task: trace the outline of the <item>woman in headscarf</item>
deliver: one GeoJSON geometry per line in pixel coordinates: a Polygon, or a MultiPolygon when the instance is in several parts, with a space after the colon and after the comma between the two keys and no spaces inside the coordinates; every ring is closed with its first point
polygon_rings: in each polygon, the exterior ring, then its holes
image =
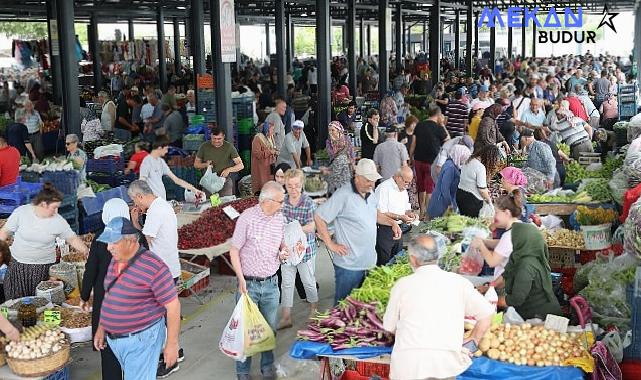
{"type": "MultiPolygon", "coordinates": [[[[112,257],[111,253],[107,249],[107,244],[94,239],[90,248],[89,255],[85,268],[81,290],[81,306],[84,311],[89,311],[92,306],[92,332],[94,335],[98,327],[100,317],[101,307],[104,297],[104,280],[108,270],[112,257]],[[89,304],[90,296],[93,289],[93,304],[89,304]]],[[[110,347],[108,345],[101,351],[102,371],[102,378],[107,379],[122,380],[122,371],[119,363],[110,347]]],[[[117,217],[122,217],[130,219],[129,207],[124,200],[117,198],[113,198],[104,203],[102,214],[102,221],[106,225],[113,219],[117,217]]]]}
{"type": "Polygon", "coordinates": [[[499,304],[514,307],[521,317],[525,319],[538,318],[545,319],[547,314],[562,315],[560,306],[552,287],[548,248],[543,236],[534,224],[528,223],[513,223],[511,229],[511,236],[512,250],[502,276],[505,287],[505,297],[500,297],[499,304]]]}
{"type": "Polygon", "coordinates": [[[440,172],[428,206],[427,213],[430,218],[434,218],[442,216],[450,206],[453,211],[458,211],[456,200],[456,191],[457,193],[460,177],[460,171],[463,164],[467,162],[471,154],[470,149],[466,146],[461,144],[457,144],[450,147],[448,154],[448,158],[443,165],[440,172]]]}
{"type": "Polygon", "coordinates": [[[498,127],[496,119],[502,112],[502,106],[499,104],[493,104],[486,108],[481,121],[479,127],[475,141],[474,150],[477,151],[488,145],[495,145],[499,144],[504,146],[507,153],[510,150],[509,145],[505,140],[498,127]]]}
{"type": "Polygon", "coordinates": [[[329,156],[330,163],[328,168],[322,168],[321,171],[328,176],[327,180],[328,184],[328,193],[330,194],[334,192],[344,184],[350,181],[352,177],[352,169],[355,160],[355,156],[351,140],[344,134],[342,125],[337,121],[333,121],[328,125],[329,134],[329,138],[326,143],[326,149],[329,156]]]}
{"type": "Polygon", "coordinates": [[[265,122],[262,126],[261,130],[254,138],[252,142],[251,171],[252,189],[252,193],[256,194],[259,193],[265,183],[272,180],[272,168],[279,153],[275,146],[274,133],[274,123],[265,122]]]}

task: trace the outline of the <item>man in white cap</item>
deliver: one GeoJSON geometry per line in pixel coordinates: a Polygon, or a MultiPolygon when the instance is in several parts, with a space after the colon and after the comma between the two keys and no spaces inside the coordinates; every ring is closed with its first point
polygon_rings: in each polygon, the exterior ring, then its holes
{"type": "Polygon", "coordinates": [[[312,165],[312,158],[309,143],[303,131],[304,123],[297,119],[292,125],[292,131],[286,134],[276,164],[287,163],[292,168],[302,168],[301,150],[304,149],[307,157],[306,163],[307,167],[312,165]]]}
{"type": "Polygon", "coordinates": [[[376,164],[371,159],[361,159],[355,169],[355,176],[351,182],[342,186],[322,205],[317,210],[314,218],[318,234],[326,245],[329,251],[334,254],[333,261],[335,273],[335,303],[346,297],[355,288],[360,286],[366,272],[376,265],[377,257],[375,249],[377,230],[377,224],[391,226],[394,239],[400,239],[402,235],[401,229],[395,221],[378,210],[378,200],[373,190],[375,182],[382,177],[377,172],[376,164]],[[333,224],[334,232],[333,240],[328,229],[328,224],[333,224]]]}

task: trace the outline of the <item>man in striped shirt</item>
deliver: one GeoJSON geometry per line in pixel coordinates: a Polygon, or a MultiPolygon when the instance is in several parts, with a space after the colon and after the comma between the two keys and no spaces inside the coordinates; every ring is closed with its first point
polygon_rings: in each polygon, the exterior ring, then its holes
{"type": "MultiPolygon", "coordinates": [[[[258,307],[261,313],[272,329],[276,331],[277,314],[279,303],[280,292],[276,273],[282,261],[286,260],[289,255],[284,239],[285,218],[280,211],[285,199],[285,193],[283,187],[275,181],[269,181],[262,188],[259,198],[259,204],[246,210],[239,216],[234,230],[230,252],[231,261],[239,283],[239,290],[236,296],[237,301],[243,293],[248,294],[258,307]]],[[[275,380],[274,354],[272,350],[262,352],[260,366],[263,380],[275,380]]],[[[252,358],[248,357],[244,362],[236,361],[237,379],[242,380],[249,380],[252,358]]]]}
{"type": "Polygon", "coordinates": [[[451,138],[464,135],[467,130],[469,109],[467,105],[462,100],[462,99],[466,92],[465,88],[463,87],[456,91],[454,100],[449,102],[446,108],[446,112],[447,122],[446,126],[451,138]]]}
{"type": "Polygon", "coordinates": [[[162,349],[165,364],[170,368],[176,364],[178,355],[178,340],[180,328],[180,305],[171,273],[163,261],[150,251],[143,248],[138,242],[137,231],[128,219],[118,217],[109,222],[97,241],[108,243],[107,247],[113,257],[105,278],[105,294],[102,306],[99,325],[94,338],[94,347],[99,350],[105,349],[105,341],[111,348],[125,373],[126,379],[147,380],[156,379],[158,359],[162,349]],[[165,315],[167,320],[165,329],[165,315]]]}

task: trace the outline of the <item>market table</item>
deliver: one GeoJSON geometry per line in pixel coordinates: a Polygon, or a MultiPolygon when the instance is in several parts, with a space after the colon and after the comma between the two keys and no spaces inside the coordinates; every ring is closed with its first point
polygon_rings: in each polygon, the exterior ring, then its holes
{"type": "MultiPolygon", "coordinates": [[[[472,365],[463,373],[456,378],[460,380],[485,380],[501,378],[506,379],[512,379],[519,378],[523,380],[583,380],[584,374],[582,370],[574,367],[560,367],[556,366],[542,367],[519,366],[494,360],[484,357],[479,357],[472,360],[472,365]]],[[[328,360],[330,357],[381,364],[388,364],[392,347],[362,347],[336,351],[332,350],[330,344],[296,340],[289,352],[290,356],[296,359],[315,359],[319,358],[324,361],[328,360]]]]}

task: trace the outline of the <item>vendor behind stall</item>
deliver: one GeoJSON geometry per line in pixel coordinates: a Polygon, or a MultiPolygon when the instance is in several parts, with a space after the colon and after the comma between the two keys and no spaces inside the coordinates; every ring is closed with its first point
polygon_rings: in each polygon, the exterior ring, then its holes
{"type": "Polygon", "coordinates": [[[11,247],[12,257],[4,283],[4,287],[6,299],[12,299],[35,295],[36,286],[49,278],[49,268],[56,260],[55,244],[57,236],[63,239],[75,249],[83,254],[87,255],[88,249],[81,239],[72,231],[67,221],[58,214],[58,209],[63,199],[63,195],[55,189],[51,183],[45,183],[41,192],[33,199],[32,204],[20,206],[11,214],[6,223],[0,230],[0,240],[6,241],[12,233],[14,241],[11,247]]]}
{"type": "Polygon", "coordinates": [[[561,315],[561,309],[552,287],[548,248],[544,238],[540,231],[533,224],[521,223],[513,223],[511,237],[513,250],[510,256],[503,275],[505,286],[505,305],[513,306],[524,319],[535,318],[545,319],[547,314],[561,315]]]}
{"type": "Polygon", "coordinates": [[[471,338],[477,346],[490,325],[494,310],[492,306],[473,286],[471,282],[459,275],[441,270],[437,264],[440,252],[434,236],[427,234],[414,238],[409,244],[409,261],[414,273],[397,281],[391,291],[390,297],[383,320],[384,329],[395,334],[395,342],[391,356],[390,379],[454,379],[471,365],[470,351],[461,346],[465,343],[462,327],[466,316],[476,318],[476,324],[472,332],[471,338]]]}
{"type": "Polygon", "coordinates": [[[86,178],[86,172],[87,154],[83,150],[78,147],[80,142],[78,136],[75,134],[67,134],[65,142],[66,149],[68,153],[67,159],[73,162],[74,169],[79,170],[81,179],[83,182],[86,178]]]}

